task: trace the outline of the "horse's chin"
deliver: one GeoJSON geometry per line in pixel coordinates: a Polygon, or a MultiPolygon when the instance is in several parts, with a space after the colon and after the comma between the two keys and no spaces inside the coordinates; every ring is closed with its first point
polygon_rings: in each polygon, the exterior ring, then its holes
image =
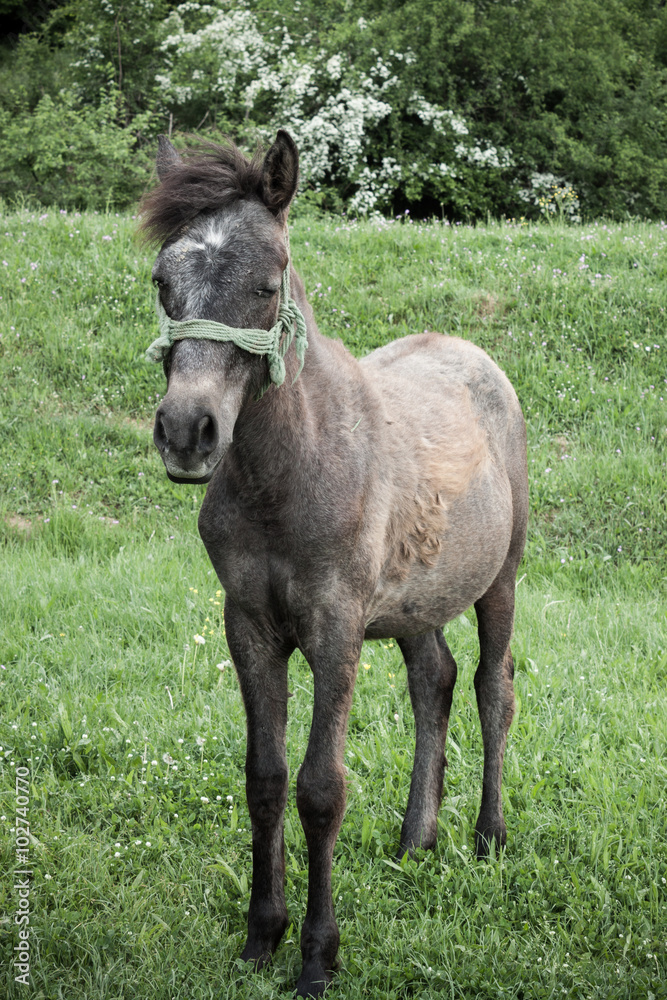
{"type": "Polygon", "coordinates": [[[179,484],[199,485],[208,483],[221,462],[223,455],[221,455],[219,459],[207,469],[200,467],[192,472],[192,474],[173,466],[170,468],[165,461],[165,470],[168,478],[171,482],[179,484]]]}
{"type": "Polygon", "coordinates": [[[167,471],[167,476],[171,482],[178,484],[185,484],[194,485],[207,484],[210,480],[214,470],[213,468],[209,473],[204,476],[194,477],[189,477],[177,476],[167,471]]]}

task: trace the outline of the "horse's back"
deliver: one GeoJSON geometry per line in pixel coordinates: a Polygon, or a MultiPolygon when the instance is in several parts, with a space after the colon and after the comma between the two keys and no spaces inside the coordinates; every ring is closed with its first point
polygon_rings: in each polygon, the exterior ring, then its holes
{"type": "Polygon", "coordinates": [[[406,336],[377,349],[360,360],[367,375],[372,374],[383,382],[383,391],[394,382],[404,388],[419,382],[420,387],[427,387],[431,382],[440,392],[444,388],[465,385],[478,396],[476,401],[480,407],[492,404],[494,397],[504,398],[511,409],[518,408],[515,391],[504,373],[483,349],[471,342],[461,338],[432,332],[406,336]]]}
{"type": "Polygon", "coordinates": [[[404,423],[418,433],[421,425],[432,432],[436,419],[442,433],[467,436],[474,433],[473,423],[484,429],[484,438],[491,449],[511,452],[517,449],[525,451],[525,427],[519,403],[514,389],[506,375],[480,347],[463,339],[436,333],[425,333],[404,337],[376,350],[361,360],[362,370],[380,392],[392,423],[404,423]]]}

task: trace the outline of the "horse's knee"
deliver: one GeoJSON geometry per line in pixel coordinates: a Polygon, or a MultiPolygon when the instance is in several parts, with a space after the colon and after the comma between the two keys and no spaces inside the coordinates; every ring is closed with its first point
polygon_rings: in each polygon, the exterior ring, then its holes
{"type": "Polygon", "coordinates": [[[272,826],[278,823],[286,805],[288,788],[288,771],[286,766],[276,766],[270,769],[262,771],[258,769],[247,770],[246,777],[246,792],[249,811],[254,822],[262,826],[272,826]]]}
{"type": "Polygon", "coordinates": [[[327,830],[341,822],[345,806],[345,783],[343,774],[335,770],[319,770],[304,764],[297,778],[297,805],[300,817],[305,830],[327,830]]]}

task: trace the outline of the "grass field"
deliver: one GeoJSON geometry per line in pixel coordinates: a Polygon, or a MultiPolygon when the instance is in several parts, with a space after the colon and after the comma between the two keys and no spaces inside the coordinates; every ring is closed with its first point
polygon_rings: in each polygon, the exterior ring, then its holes
{"type": "MultiPolygon", "coordinates": [[[[667,337],[667,225],[650,224],[580,226],[501,224],[473,228],[409,223],[361,224],[299,217],[291,227],[292,250],[324,333],[342,338],[357,355],[408,332],[436,329],[469,337],[489,351],[515,383],[528,421],[532,523],[518,587],[515,639],[517,713],[510,734],[503,780],[508,849],[490,862],[476,862],[470,848],[481,791],[481,740],[472,684],[477,652],[473,612],[445,630],[460,669],[448,740],[448,767],[437,850],[398,865],[393,861],[412,768],[413,728],[404,668],[395,642],[366,644],[350,723],[348,807],[333,863],[343,965],[328,995],[343,998],[667,998],[667,643],[665,633],[667,558],[667,337]]],[[[0,595],[0,922],[3,995],[72,1000],[153,1000],[289,996],[298,973],[307,879],[305,843],[294,801],[294,782],[308,736],[312,685],[308,666],[297,653],[290,663],[290,796],[286,821],[287,897],[292,924],[269,969],[250,976],[236,959],[243,944],[250,875],[250,832],[244,793],[245,716],[225,640],[220,591],[195,530],[204,488],[169,484],[151,440],[152,415],[164,389],[162,370],[141,360],[155,332],[149,256],[133,242],[135,221],[128,216],[25,212],[5,213],[0,225],[0,595]],[[29,770],[30,870],[30,987],[15,983],[16,768],[29,770]]]]}

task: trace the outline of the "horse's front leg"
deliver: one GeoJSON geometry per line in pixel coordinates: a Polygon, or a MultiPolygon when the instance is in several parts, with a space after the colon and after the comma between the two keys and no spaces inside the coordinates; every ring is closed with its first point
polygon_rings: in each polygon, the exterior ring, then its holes
{"type": "Polygon", "coordinates": [[[240,958],[262,967],[277,947],[288,923],[284,891],[285,864],[284,857],[283,816],[288,794],[288,770],[286,761],[287,683],[287,662],[292,650],[279,639],[266,634],[227,596],[225,603],[225,619],[227,639],[239,680],[247,717],[246,792],[252,827],[253,874],[248,919],[248,937],[240,958]]]}
{"type": "Polygon", "coordinates": [[[297,779],[297,804],[307,843],[309,867],[307,912],[301,934],[302,971],[297,984],[297,997],[320,996],[331,979],[339,944],[339,932],[334,912],[331,884],[333,850],[345,811],[346,793],[344,759],[345,738],[363,638],[361,626],[352,637],[348,619],[343,636],[343,614],[338,622],[322,629],[316,643],[306,645],[305,652],[314,676],[314,702],[312,726],[305,758],[297,779]]]}

